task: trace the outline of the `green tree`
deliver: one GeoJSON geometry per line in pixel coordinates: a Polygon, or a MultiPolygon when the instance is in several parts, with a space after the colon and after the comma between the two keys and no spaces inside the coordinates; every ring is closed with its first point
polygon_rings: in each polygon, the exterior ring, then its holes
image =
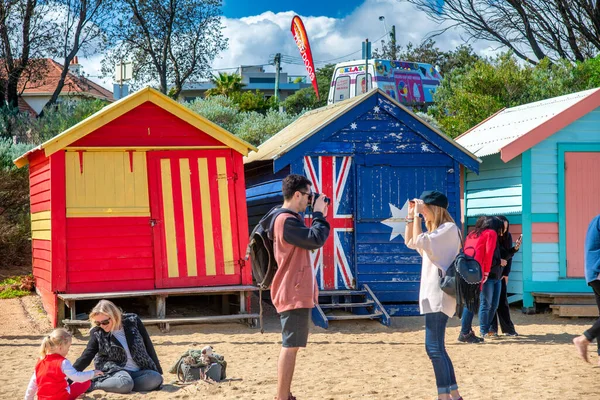
{"type": "Polygon", "coordinates": [[[282,104],[286,111],[291,114],[299,114],[306,110],[310,110],[324,106],[327,104],[331,82],[335,68],[335,64],[328,64],[316,70],[316,76],[320,98],[318,101],[312,87],[310,87],[301,89],[284,100],[282,104]]]}
{"type": "MultiPolygon", "coordinates": [[[[481,58],[473,51],[472,45],[465,44],[458,46],[455,50],[447,51],[440,50],[433,39],[429,38],[417,45],[410,42],[405,47],[401,45],[396,45],[396,50],[397,60],[427,63],[437,67],[442,74],[446,74],[456,68],[466,67],[472,65],[481,58]]],[[[373,58],[386,59],[391,60],[392,50],[391,43],[384,43],[381,49],[373,51],[373,58]]]]}
{"type": "Polygon", "coordinates": [[[255,92],[250,91],[236,92],[233,93],[229,96],[238,107],[240,111],[247,112],[253,111],[264,114],[269,110],[275,108],[277,104],[275,98],[273,97],[266,99],[260,91],[256,90],[255,92]]]}
{"type": "Polygon", "coordinates": [[[547,58],[534,66],[521,64],[512,53],[508,52],[500,55],[493,59],[480,60],[468,68],[457,68],[446,75],[434,97],[435,105],[428,109],[428,113],[436,119],[444,132],[453,138],[469,129],[499,110],[506,107],[512,107],[592,88],[598,85],[600,77],[600,58],[592,59],[576,64],[563,60],[552,63],[547,58]]]}
{"type": "Polygon", "coordinates": [[[216,87],[210,89],[206,91],[205,96],[208,97],[217,95],[221,95],[229,97],[233,94],[241,91],[241,89],[246,85],[242,83],[242,76],[238,74],[232,73],[233,74],[219,72],[217,76],[212,76],[211,81],[216,87]]]}
{"type": "Polygon", "coordinates": [[[174,86],[173,97],[177,98],[186,82],[203,80],[210,76],[210,65],[220,51],[227,47],[227,40],[222,33],[223,28],[221,14],[222,0],[118,0],[113,9],[114,18],[107,30],[109,42],[116,45],[103,60],[103,76],[113,76],[114,66],[121,61],[130,59],[133,63],[133,88],[157,83],[160,91],[166,94],[170,86],[174,86]]]}

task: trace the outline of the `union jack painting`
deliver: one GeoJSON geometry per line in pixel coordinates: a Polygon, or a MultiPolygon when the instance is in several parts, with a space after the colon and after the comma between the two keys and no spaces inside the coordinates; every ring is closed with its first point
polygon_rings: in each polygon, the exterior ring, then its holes
{"type": "MultiPolygon", "coordinates": [[[[354,227],[352,190],[349,189],[353,183],[352,170],[352,157],[321,156],[317,157],[304,156],[304,172],[313,184],[312,190],[319,193],[323,193],[330,197],[331,201],[328,213],[327,219],[331,226],[330,236],[323,247],[311,253],[313,269],[320,288],[325,290],[350,289],[355,287],[352,263],[353,258],[353,233],[354,227]]],[[[309,223],[311,216],[306,216],[309,223]]]]}

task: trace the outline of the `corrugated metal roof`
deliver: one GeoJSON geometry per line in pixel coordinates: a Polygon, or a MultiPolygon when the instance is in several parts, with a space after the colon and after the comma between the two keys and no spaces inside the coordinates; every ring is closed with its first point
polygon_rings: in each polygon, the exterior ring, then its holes
{"type": "Polygon", "coordinates": [[[377,90],[371,90],[370,92],[336,103],[307,112],[295,121],[260,145],[258,152],[253,151],[249,153],[244,162],[249,163],[256,161],[267,160],[274,160],[298,144],[318,131],[323,127],[369,97],[377,93],[377,90]]]}
{"type": "Polygon", "coordinates": [[[457,142],[477,156],[481,157],[498,153],[504,147],[561,113],[598,91],[600,88],[570,94],[502,110],[465,133],[456,139],[457,142]]]}

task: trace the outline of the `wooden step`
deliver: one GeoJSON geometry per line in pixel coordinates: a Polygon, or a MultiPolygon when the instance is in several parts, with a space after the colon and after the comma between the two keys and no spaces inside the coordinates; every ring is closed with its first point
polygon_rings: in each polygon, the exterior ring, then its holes
{"type": "Polygon", "coordinates": [[[599,311],[597,305],[585,304],[554,304],[549,306],[553,310],[553,314],[562,317],[592,317],[599,318],[599,311]]]}
{"type": "MultiPolygon", "coordinates": [[[[250,319],[254,319],[259,318],[259,314],[237,314],[233,315],[226,315],[210,316],[196,317],[154,318],[140,318],[145,325],[153,325],[169,323],[170,324],[184,324],[207,323],[228,322],[232,322],[250,319]]],[[[67,319],[62,321],[65,326],[78,326],[89,327],[90,324],[89,320],[73,320],[67,319]]]]}
{"type": "Polygon", "coordinates": [[[321,291],[319,292],[319,296],[340,296],[359,295],[365,295],[367,291],[361,290],[333,290],[331,291],[321,291]]]}
{"type": "Polygon", "coordinates": [[[359,303],[347,303],[325,304],[319,304],[319,306],[323,309],[345,308],[369,307],[374,304],[374,302],[370,300],[365,302],[359,303]]]}
{"type": "Polygon", "coordinates": [[[382,313],[380,312],[376,312],[372,314],[360,315],[351,314],[347,315],[328,315],[327,318],[330,321],[351,320],[379,319],[382,315],[382,313]]]}
{"type": "Polygon", "coordinates": [[[594,295],[592,292],[586,293],[561,293],[551,292],[553,293],[545,292],[536,292],[531,294],[534,298],[536,303],[541,304],[563,304],[567,305],[580,304],[596,304],[594,295]]]}

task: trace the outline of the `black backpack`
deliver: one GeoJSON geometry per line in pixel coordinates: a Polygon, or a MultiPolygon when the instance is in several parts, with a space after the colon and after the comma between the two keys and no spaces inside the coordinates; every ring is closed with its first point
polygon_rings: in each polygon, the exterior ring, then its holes
{"type": "MultiPolygon", "coordinates": [[[[478,313],[480,298],[480,285],[483,278],[482,268],[478,261],[472,256],[466,254],[462,247],[459,253],[453,262],[448,268],[445,276],[441,278],[440,285],[441,289],[447,294],[456,298],[457,303],[457,307],[456,311],[458,318],[461,318],[464,307],[475,314],[478,313]]],[[[462,243],[462,237],[459,232],[459,234],[462,243]]]]}
{"type": "Polygon", "coordinates": [[[287,213],[298,216],[293,211],[276,206],[272,209],[262,218],[252,231],[250,235],[245,259],[251,263],[253,277],[256,284],[261,290],[266,290],[270,288],[274,275],[277,270],[277,264],[274,256],[273,241],[273,229],[276,218],[283,213],[287,213]]]}
{"type": "Polygon", "coordinates": [[[276,218],[281,214],[287,213],[298,216],[298,214],[290,210],[277,206],[270,210],[259,222],[251,232],[245,257],[246,261],[250,260],[252,271],[253,279],[259,288],[260,320],[261,333],[264,333],[262,317],[263,312],[262,305],[262,291],[270,288],[274,276],[278,267],[274,256],[273,237],[273,229],[276,218]]]}

